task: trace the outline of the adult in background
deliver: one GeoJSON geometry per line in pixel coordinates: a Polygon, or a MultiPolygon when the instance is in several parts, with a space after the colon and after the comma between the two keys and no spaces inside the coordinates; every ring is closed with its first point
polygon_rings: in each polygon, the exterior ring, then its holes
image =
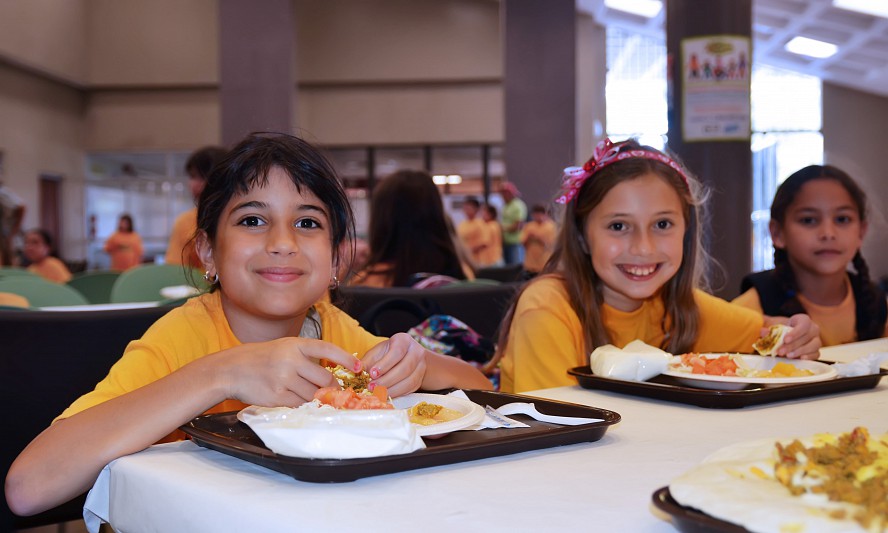
{"type": "MultiPolygon", "coordinates": [[[[184,264],[200,269],[202,265],[193,245],[197,227],[197,206],[178,216],[174,223],[165,256],[165,263],[172,264],[184,264]]],[[[208,146],[193,152],[186,162],[185,169],[189,178],[189,185],[195,204],[204,188],[210,172],[216,164],[227,153],[224,148],[216,146],[208,146]]]]}
{"type": "Polygon", "coordinates": [[[521,242],[521,231],[527,216],[527,206],[520,198],[520,193],[514,183],[506,182],[500,186],[500,192],[505,203],[502,212],[503,244],[504,260],[506,264],[513,264],[522,263],[524,258],[524,248],[521,242]]]}
{"type": "Polygon", "coordinates": [[[503,265],[503,251],[502,228],[498,220],[498,213],[496,207],[490,204],[484,204],[481,209],[481,215],[487,226],[490,236],[490,244],[484,251],[479,266],[487,267],[503,265]]]}
{"type": "Polygon", "coordinates": [[[23,200],[10,189],[0,179],[0,266],[9,266],[13,264],[14,253],[13,250],[13,241],[15,237],[21,230],[21,225],[24,217],[25,207],[23,200]]]}
{"type": "Polygon", "coordinates": [[[128,214],[122,214],[119,218],[117,231],[112,234],[106,241],[104,245],[104,250],[108,253],[111,260],[111,270],[123,271],[138,265],[142,263],[143,249],[143,245],[141,237],[135,232],[132,217],[128,214]]]}

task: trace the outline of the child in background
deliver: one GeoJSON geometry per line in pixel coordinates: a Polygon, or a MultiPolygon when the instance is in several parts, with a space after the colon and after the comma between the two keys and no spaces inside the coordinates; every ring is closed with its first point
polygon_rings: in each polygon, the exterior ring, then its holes
{"type": "Polygon", "coordinates": [[[104,245],[104,250],[109,254],[111,261],[111,270],[124,271],[142,263],[143,247],[141,237],[134,231],[133,220],[129,214],[122,214],[119,219],[117,231],[110,236],[106,241],[104,245]]]}
{"type": "Polygon", "coordinates": [[[888,312],[885,295],[870,279],[868,266],[861,254],[860,248],[867,229],[867,202],[865,193],[846,172],[832,166],[811,165],[794,173],[779,186],[773,200],[769,227],[774,247],[774,269],[749,275],[743,280],[742,289],[746,291],[733,302],[770,315],[785,315],[791,313],[807,313],[819,326],[823,345],[828,346],[888,336],[888,312]],[[847,272],[848,263],[853,263],[856,273],[847,272]]]}
{"type": "Polygon", "coordinates": [[[71,279],[72,275],[65,263],[56,257],[51,236],[46,230],[38,228],[27,231],[24,238],[23,254],[29,263],[27,270],[33,272],[50,281],[58,283],[65,283],[71,279]]]}
{"type": "Polygon", "coordinates": [[[284,134],[255,134],[240,143],[216,166],[199,201],[197,250],[215,290],[190,300],[158,320],[140,340],[134,341],[96,389],[78,399],[21,453],[11,468],[6,481],[6,498],[15,514],[28,515],[53,507],[87,490],[107,462],[148,447],[201,413],[237,410],[249,403],[264,406],[297,406],[311,399],[319,387],[336,385],[333,375],[317,363],[321,357],[355,371],[368,368],[372,387],[385,386],[393,397],[421,389],[437,390],[451,387],[490,388],[490,381],[466,362],[426,350],[403,332],[388,339],[376,337],[361,328],[355,320],[325,301],[319,301],[335,280],[341,241],[354,235],[354,222],[348,199],[329,162],[308,143],[284,134]]]}
{"type": "Polygon", "coordinates": [[[566,168],[562,193],[557,201],[566,205],[555,252],[541,275],[526,284],[504,320],[497,354],[502,358],[502,390],[512,393],[576,383],[567,373],[568,368],[589,364],[588,355],[596,347],[609,343],[621,347],[636,339],[675,354],[690,352],[749,352],[767,324],[781,322],[793,326],[779,352],[786,357],[817,358],[820,345],[819,330],[805,314],[788,319],[768,318],[699,290],[702,270],[699,217],[698,183],[676,161],[652,148],[630,141],[613,144],[606,139],[599,143],[591,159],[582,167],[566,168]]]}
{"type": "Polygon", "coordinates": [[[473,265],[480,266],[484,258],[485,251],[489,248],[491,239],[487,223],[479,216],[480,203],[475,197],[467,197],[463,202],[462,209],[466,218],[458,224],[456,229],[457,235],[466,251],[469,253],[469,257],[473,265]]]}
{"type": "Polygon", "coordinates": [[[540,204],[535,204],[531,210],[531,220],[526,223],[522,229],[520,239],[525,248],[524,270],[530,274],[535,275],[542,271],[546,263],[552,254],[557,235],[557,226],[547,213],[546,207],[540,204]]]}
{"type": "Polygon", "coordinates": [[[498,215],[496,207],[490,204],[484,204],[481,209],[481,215],[487,226],[491,238],[490,245],[485,250],[481,261],[479,265],[486,267],[503,265],[503,233],[502,228],[498,220],[498,215]]]}

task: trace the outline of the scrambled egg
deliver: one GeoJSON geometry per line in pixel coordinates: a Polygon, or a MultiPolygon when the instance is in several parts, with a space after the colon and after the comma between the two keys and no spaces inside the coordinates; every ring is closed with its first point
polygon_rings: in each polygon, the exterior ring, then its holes
{"type": "MultiPolygon", "coordinates": [[[[833,501],[852,504],[854,509],[852,517],[869,531],[880,532],[888,530],[888,433],[877,439],[870,438],[866,428],[858,427],[851,432],[839,435],[823,434],[815,436],[812,446],[807,447],[797,440],[785,446],[778,442],[776,446],[777,458],[774,471],[776,479],[785,486],[796,496],[807,494],[822,495],[833,501]]],[[[832,516],[845,519],[845,511],[837,511],[832,516]]]]}
{"type": "Polygon", "coordinates": [[[337,380],[343,389],[351,388],[356,392],[360,392],[364,391],[371,380],[370,376],[365,370],[357,374],[348,370],[341,365],[337,365],[334,367],[327,367],[337,380]]]}

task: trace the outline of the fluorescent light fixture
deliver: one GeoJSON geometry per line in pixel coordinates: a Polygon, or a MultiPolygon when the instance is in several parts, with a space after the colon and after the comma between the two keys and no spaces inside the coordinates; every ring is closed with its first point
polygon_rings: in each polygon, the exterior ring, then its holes
{"type": "Polygon", "coordinates": [[[833,55],[838,51],[838,47],[834,44],[805,37],[797,36],[785,44],[785,49],[790,52],[816,58],[827,58],[833,55]]]}
{"type": "Polygon", "coordinates": [[[888,0],[833,0],[834,7],[863,13],[885,18],[888,18],[888,0]]]}
{"type": "Polygon", "coordinates": [[[462,184],[462,179],[461,175],[433,175],[433,182],[437,185],[444,185],[446,184],[453,185],[462,184]]]}
{"type": "Polygon", "coordinates": [[[605,4],[608,8],[634,14],[647,18],[652,18],[659,14],[663,6],[662,0],[605,0],[605,4]]]}

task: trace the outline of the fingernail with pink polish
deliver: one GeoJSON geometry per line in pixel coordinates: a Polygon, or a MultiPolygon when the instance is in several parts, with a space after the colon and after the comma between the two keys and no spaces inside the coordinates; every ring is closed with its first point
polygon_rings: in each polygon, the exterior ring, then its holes
{"type": "Polygon", "coordinates": [[[371,392],[373,392],[376,387],[376,383],[374,382],[370,382],[369,384],[368,382],[367,389],[371,392]]]}
{"type": "Polygon", "coordinates": [[[360,372],[362,368],[362,364],[361,360],[357,360],[354,365],[353,370],[355,373],[360,372]]]}
{"type": "Polygon", "coordinates": [[[369,372],[371,378],[376,379],[379,377],[380,373],[378,368],[376,367],[372,367],[369,372]]]}

